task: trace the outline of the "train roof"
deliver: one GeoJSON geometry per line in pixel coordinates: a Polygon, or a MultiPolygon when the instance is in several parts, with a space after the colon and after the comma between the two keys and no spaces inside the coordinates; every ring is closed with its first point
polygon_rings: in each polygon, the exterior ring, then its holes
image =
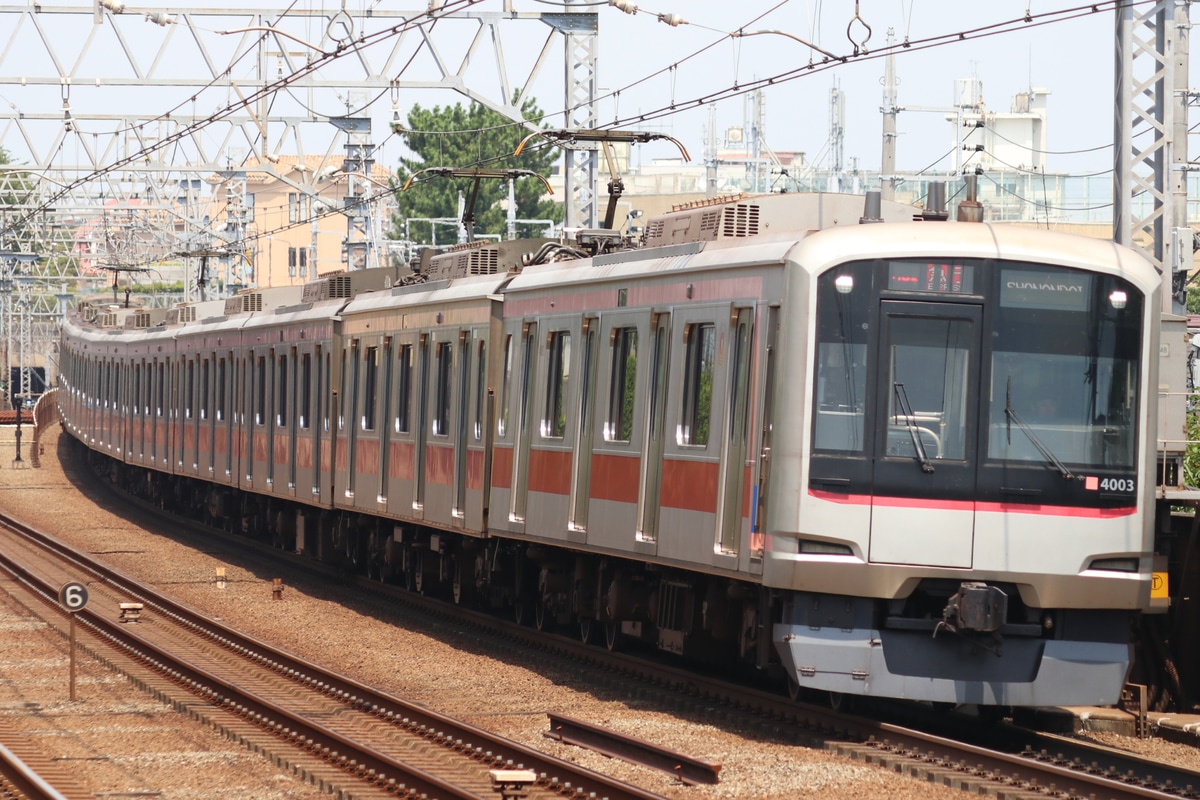
{"type": "Polygon", "coordinates": [[[836,263],[860,259],[926,257],[935,251],[945,258],[974,258],[1049,263],[1068,267],[1085,268],[1121,276],[1150,294],[1162,284],[1156,268],[1135,251],[1111,241],[1009,224],[962,222],[922,222],[916,223],[862,225],[851,228],[834,228],[814,233],[799,243],[794,258],[814,273],[836,263]]]}

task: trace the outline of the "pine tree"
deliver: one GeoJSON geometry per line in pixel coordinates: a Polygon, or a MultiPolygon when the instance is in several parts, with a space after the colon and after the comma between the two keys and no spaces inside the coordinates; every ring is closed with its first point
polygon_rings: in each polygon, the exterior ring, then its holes
{"type": "MultiPolygon", "coordinates": [[[[518,159],[511,157],[518,144],[530,132],[529,128],[477,103],[465,107],[459,102],[453,106],[426,108],[414,106],[407,116],[407,130],[399,132],[415,158],[403,158],[397,170],[397,186],[401,186],[415,173],[430,167],[526,168],[548,178],[554,163],[562,156],[558,148],[532,142],[518,159]]],[[[415,241],[432,241],[431,224],[420,220],[432,218],[458,218],[458,197],[460,192],[469,197],[473,181],[465,178],[430,178],[415,183],[406,191],[397,191],[398,213],[393,220],[393,238],[404,238],[404,220],[410,220],[409,235],[415,241]]],[[[506,226],[506,211],[502,204],[508,193],[507,181],[486,180],[481,182],[474,210],[476,234],[503,234],[506,226]]],[[[514,187],[517,218],[562,220],[562,205],[551,199],[542,199],[546,189],[540,181],[530,177],[517,180],[514,187]]],[[[543,114],[532,99],[522,104],[521,113],[528,120],[540,119],[543,114]]],[[[542,235],[545,229],[518,225],[517,236],[542,235]]],[[[443,231],[437,238],[443,243],[450,238],[443,231]]]]}

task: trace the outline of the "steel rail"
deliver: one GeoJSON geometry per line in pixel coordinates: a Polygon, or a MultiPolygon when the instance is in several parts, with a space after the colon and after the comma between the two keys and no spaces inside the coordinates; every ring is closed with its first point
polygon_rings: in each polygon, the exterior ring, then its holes
{"type": "MultiPolygon", "coordinates": [[[[661,800],[661,796],[538,751],[428,709],[381,692],[215,622],[110,567],[82,556],[55,538],[0,513],[0,521],[41,546],[91,572],[101,582],[144,603],[159,614],[207,636],[228,651],[267,666],[271,670],[382,721],[415,733],[428,741],[466,753],[483,762],[534,771],[540,784],[555,792],[583,791],[583,795],[612,800],[661,800]]],[[[145,661],[175,683],[234,713],[316,755],[326,754],[334,765],[355,765],[355,772],[407,777],[402,782],[432,797],[471,797],[436,777],[409,767],[381,753],[361,752],[365,746],[204,670],[184,663],[121,623],[86,609],[75,614],[85,625],[128,652],[143,650],[152,653],[145,661]]],[[[45,602],[58,608],[54,600],[57,587],[0,553],[0,563],[39,592],[45,602]]]]}

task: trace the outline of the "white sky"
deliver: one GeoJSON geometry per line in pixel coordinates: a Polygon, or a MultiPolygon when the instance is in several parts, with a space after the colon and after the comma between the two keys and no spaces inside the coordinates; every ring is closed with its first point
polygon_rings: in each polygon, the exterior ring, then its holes
{"type": "MultiPolygon", "coordinates": [[[[645,0],[637,14],[631,17],[613,8],[600,7],[600,86],[610,89],[625,86],[658,68],[680,63],[673,76],[676,103],[722,87],[782,73],[822,58],[798,42],[779,35],[761,35],[718,44],[701,57],[683,63],[678,60],[738,28],[785,30],[837,55],[851,55],[855,48],[846,31],[856,12],[871,29],[867,50],[885,45],[889,27],[900,40],[915,41],[1078,5],[1070,0],[871,0],[831,2],[760,0],[645,0]],[[656,20],[658,14],[680,13],[691,24],[672,28],[656,20]]],[[[976,76],[982,83],[984,100],[991,111],[1009,112],[1013,96],[1031,86],[1049,89],[1048,151],[1072,151],[1112,144],[1115,14],[1110,10],[1078,19],[897,55],[900,106],[949,106],[953,100],[954,78],[976,76]]],[[[862,168],[876,169],[880,166],[884,59],[859,60],[767,89],[765,137],[774,150],[805,150],[811,160],[819,156],[829,138],[831,89],[837,81],[845,100],[844,161],[856,158],[862,168]]],[[[952,148],[952,127],[941,113],[907,111],[899,115],[898,168],[921,171],[952,148]]],[[[694,159],[701,158],[708,111],[694,111],[646,124],[684,140],[694,159]]],[[[619,116],[658,108],[670,102],[671,78],[664,77],[621,94],[619,116]]],[[[1111,148],[1074,157],[1049,155],[1048,169],[1082,173],[1112,168],[1111,148]]],[[[738,98],[719,104],[717,130],[742,122],[744,103],[738,98]]],[[[861,45],[867,29],[855,21],[849,34],[861,45]]],[[[613,103],[605,100],[600,113],[602,124],[614,116],[613,103]]],[[[953,168],[953,156],[939,163],[938,168],[953,168]]]]}

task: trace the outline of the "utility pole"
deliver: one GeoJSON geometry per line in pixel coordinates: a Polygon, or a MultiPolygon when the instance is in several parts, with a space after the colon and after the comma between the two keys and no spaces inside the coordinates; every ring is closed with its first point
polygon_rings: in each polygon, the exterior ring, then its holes
{"type": "Polygon", "coordinates": [[[1186,314],[1186,279],[1192,263],[1193,235],[1187,224],[1187,194],[1186,189],[1189,22],[1189,0],[1160,0],[1149,5],[1123,4],[1116,9],[1116,44],[1114,146],[1114,240],[1139,250],[1163,272],[1163,312],[1186,314]]]}
{"type": "Polygon", "coordinates": [[[892,50],[895,40],[894,29],[889,28],[887,32],[887,43],[888,53],[885,60],[884,95],[881,110],[883,117],[883,137],[881,171],[881,200],[895,200],[896,173],[897,103],[897,81],[892,50]]]}

